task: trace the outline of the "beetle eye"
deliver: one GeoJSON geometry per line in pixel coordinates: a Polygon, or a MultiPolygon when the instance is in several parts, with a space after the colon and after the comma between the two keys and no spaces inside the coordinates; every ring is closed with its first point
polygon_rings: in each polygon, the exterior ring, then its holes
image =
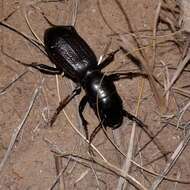
{"type": "Polygon", "coordinates": [[[76,31],[74,27],[72,26],[67,26],[67,30],[70,32],[71,32],[75,33],[76,31]]]}

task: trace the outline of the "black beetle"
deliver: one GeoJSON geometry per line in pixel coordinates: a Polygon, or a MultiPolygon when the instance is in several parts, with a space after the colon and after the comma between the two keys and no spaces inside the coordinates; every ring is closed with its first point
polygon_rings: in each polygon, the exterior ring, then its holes
{"type": "MultiPolygon", "coordinates": [[[[100,121],[100,123],[94,130],[90,137],[89,144],[90,144],[96,134],[101,128],[103,126],[104,128],[109,127],[113,129],[120,127],[123,121],[123,117],[126,117],[131,120],[136,122],[141,127],[162,153],[165,157],[166,154],[162,147],[156,139],[150,132],[145,124],[135,116],[123,109],[123,104],[114,84],[114,81],[127,78],[131,79],[140,76],[147,78],[147,75],[139,72],[134,73],[132,72],[125,73],[119,72],[109,75],[105,75],[101,70],[111,63],[113,61],[115,53],[117,53],[121,48],[109,54],[106,59],[99,64],[94,53],[88,45],[79,35],[73,26],[56,26],[54,25],[45,31],[44,37],[45,49],[51,62],[56,66],[55,68],[42,64],[35,64],[37,63],[27,64],[22,62],[10,56],[2,51],[6,55],[25,66],[32,67],[45,74],[54,75],[62,75],[62,74],[77,84],[77,85],[73,92],[62,101],[54,114],[49,124],[52,125],[60,112],[76,95],[80,94],[82,88],[85,90],[86,94],[82,99],[79,106],[79,112],[85,131],[87,140],[88,138],[87,122],[83,116],[83,112],[85,107],[88,102],[100,121]]],[[[33,41],[23,34],[12,27],[0,21],[0,25],[1,25],[17,33],[26,39],[33,43],[33,41]]]]}
{"type": "MultiPolygon", "coordinates": [[[[105,127],[109,127],[113,129],[117,128],[122,125],[123,119],[123,115],[127,117],[131,120],[136,121],[140,126],[144,127],[145,125],[137,118],[123,109],[122,101],[116,90],[114,83],[114,81],[124,78],[132,78],[140,75],[145,76],[141,73],[115,73],[107,76],[107,75],[100,71],[113,61],[115,53],[120,50],[119,49],[109,54],[109,56],[102,62],[98,65],[97,59],[93,51],[88,45],[79,35],[73,26],[53,26],[45,31],[44,37],[45,49],[51,62],[55,64],[56,68],[50,67],[46,65],[40,64],[34,64],[30,65],[41,72],[47,74],[62,74],[77,84],[77,86],[72,93],[72,94],[62,101],[55,114],[51,121],[51,126],[55,120],[55,119],[58,114],[63,108],[72,98],[80,93],[81,87],[85,90],[86,94],[82,99],[79,106],[79,113],[88,138],[87,126],[87,122],[83,116],[83,112],[86,104],[88,102],[90,106],[94,111],[101,123],[98,127],[99,129],[102,125],[105,127]]],[[[93,132],[96,133],[97,129],[93,132]]]]}
{"type": "MultiPolygon", "coordinates": [[[[35,64],[37,63],[27,64],[19,62],[25,66],[32,67],[36,69],[42,73],[52,75],[62,75],[62,74],[77,84],[77,85],[73,92],[62,101],[54,114],[50,122],[50,126],[53,124],[57,116],[64,107],[77,95],[81,93],[81,87],[85,90],[86,94],[82,99],[79,106],[79,112],[85,131],[87,139],[88,137],[87,122],[83,116],[83,113],[85,106],[88,102],[90,106],[94,111],[98,118],[101,122],[91,135],[90,142],[91,142],[93,137],[99,130],[101,126],[108,127],[115,129],[121,126],[124,116],[135,122],[144,129],[146,133],[150,136],[145,128],[146,128],[146,125],[133,115],[123,109],[122,101],[116,90],[114,83],[114,81],[127,78],[131,79],[140,76],[147,77],[147,74],[137,73],[117,73],[106,75],[100,71],[113,61],[115,53],[117,53],[120,49],[117,50],[109,54],[107,58],[98,65],[97,59],[94,53],[87,43],[82,39],[73,26],[57,26],[53,25],[53,26],[45,31],[44,38],[45,49],[51,62],[56,66],[55,68],[42,64],[35,64]]],[[[27,39],[31,41],[30,39],[15,29],[4,23],[0,22],[0,25],[6,27],[22,36],[27,39]]]]}

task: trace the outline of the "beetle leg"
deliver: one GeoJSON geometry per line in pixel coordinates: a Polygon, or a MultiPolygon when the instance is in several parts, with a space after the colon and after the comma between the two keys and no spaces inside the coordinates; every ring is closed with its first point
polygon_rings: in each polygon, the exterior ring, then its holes
{"type": "MultiPolygon", "coordinates": [[[[148,126],[143,123],[143,122],[133,115],[125,110],[123,110],[123,116],[127,117],[128,119],[137,123],[144,131],[147,135],[154,143],[158,149],[165,158],[166,162],[167,160],[167,155],[168,153],[160,143],[158,139],[156,137],[148,128],[148,126]]],[[[147,143],[146,145],[148,145],[147,143]]]]}
{"type": "Polygon", "coordinates": [[[1,52],[8,57],[14,61],[17,62],[22,65],[26,67],[31,67],[37,69],[39,72],[50,75],[62,74],[63,72],[62,70],[57,68],[51,67],[47,65],[43,64],[39,64],[35,63],[28,64],[19,60],[15,58],[3,51],[3,49],[1,49],[1,52]]]}
{"type": "Polygon", "coordinates": [[[148,128],[144,123],[135,116],[125,110],[123,110],[123,116],[127,117],[129,120],[134,121],[141,127],[144,128],[148,128]]]}
{"type": "Polygon", "coordinates": [[[107,55],[109,56],[98,65],[98,69],[102,70],[104,68],[111,63],[114,59],[115,54],[120,50],[120,48],[116,50],[115,51],[110,53],[110,54],[107,55]]]}
{"type": "Polygon", "coordinates": [[[117,72],[119,73],[110,74],[108,77],[109,79],[113,81],[117,81],[121,79],[133,79],[133,78],[141,76],[142,77],[146,78],[149,76],[147,74],[139,72],[133,72],[121,73],[117,72]]]}
{"type": "Polygon", "coordinates": [[[57,108],[50,121],[50,126],[52,126],[56,119],[59,114],[63,109],[75,96],[80,94],[81,90],[81,88],[82,87],[78,86],[72,91],[72,93],[65,98],[65,99],[60,102],[58,107],[57,108]]]}
{"type": "Polygon", "coordinates": [[[86,95],[85,95],[80,102],[79,107],[79,113],[82,123],[83,126],[85,131],[86,138],[88,139],[88,130],[87,125],[88,123],[85,119],[83,115],[83,112],[85,107],[88,100],[88,96],[86,95]]]}
{"type": "Polygon", "coordinates": [[[40,72],[44,74],[53,75],[59,74],[63,73],[63,71],[57,68],[52,67],[42,64],[33,63],[28,65],[24,65],[30,67],[31,67],[36,69],[40,72]]]}
{"type": "Polygon", "coordinates": [[[102,122],[100,122],[98,126],[95,128],[90,136],[89,143],[89,153],[92,154],[93,154],[93,151],[91,149],[91,144],[94,138],[100,130],[102,127],[102,122]]]}

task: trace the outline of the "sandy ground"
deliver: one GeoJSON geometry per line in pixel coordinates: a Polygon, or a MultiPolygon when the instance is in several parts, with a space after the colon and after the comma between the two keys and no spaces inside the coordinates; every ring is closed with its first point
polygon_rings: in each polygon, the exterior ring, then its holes
{"type": "MultiPolygon", "coordinates": [[[[23,120],[30,105],[36,89],[39,90],[30,113],[16,140],[7,160],[0,171],[0,190],[16,190],[75,189],[79,190],[86,189],[90,190],[101,189],[117,190],[121,189],[136,189],[134,180],[131,184],[125,181],[125,188],[123,187],[123,178],[120,177],[122,168],[125,177],[127,169],[123,166],[126,161],[126,157],[116,150],[102,132],[98,133],[93,142],[107,161],[106,164],[96,152],[95,159],[105,167],[91,162],[88,152],[88,145],[83,139],[72,127],[70,121],[74,127],[84,134],[78,114],[78,105],[85,92],[83,92],[64,109],[68,119],[62,111],[52,127],[47,127],[45,121],[52,115],[59,103],[59,99],[56,80],[55,76],[46,76],[35,70],[24,67],[1,53],[0,66],[0,106],[0,159],[3,160],[12,136],[23,120]],[[59,170],[63,170],[62,181],[52,188],[57,174],[56,169],[57,161],[59,170]],[[64,154],[65,158],[59,158],[50,150],[57,150],[64,154]],[[73,160],[67,156],[72,154],[80,156],[90,160],[88,161],[77,157],[73,160]],[[22,75],[18,80],[2,92],[4,88],[20,75],[22,75]]],[[[136,153],[149,139],[142,129],[132,127],[132,122],[125,118],[121,127],[116,130],[107,129],[108,135],[125,155],[130,155],[128,151],[131,137],[134,131],[133,146],[134,157],[127,174],[138,181],[146,189],[152,189],[154,183],[158,177],[146,172],[143,168],[158,174],[164,171],[173,153],[188,132],[183,126],[188,123],[189,114],[187,109],[179,123],[180,128],[176,127],[181,111],[189,100],[188,94],[182,95],[174,90],[170,91],[167,110],[160,112],[151,88],[148,81],[140,77],[132,80],[122,80],[115,83],[123,102],[125,109],[131,113],[135,114],[139,97],[142,91],[138,117],[149,126],[149,130],[155,134],[165,126],[163,130],[156,137],[166,152],[169,152],[167,163],[153,142],[149,143],[140,153],[136,153]],[[143,167],[139,168],[137,164],[143,167]]],[[[123,9],[127,14],[131,23],[135,28],[135,34],[146,58],[148,64],[153,64],[154,51],[152,46],[153,42],[152,37],[158,2],[157,0],[134,0],[130,1],[122,0],[104,0],[98,1],[80,0],[75,27],[79,33],[88,43],[98,57],[103,54],[106,46],[110,43],[108,53],[118,48],[126,42],[129,49],[132,43],[130,30],[126,18],[117,3],[121,3],[123,9]]],[[[6,22],[32,38],[34,38],[26,22],[24,15],[26,14],[31,27],[37,36],[43,41],[43,33],[49,26],[42,15],[41,11],[53,24],[60,25],[70,24],[73,8],[71,0],[57,2],[22,0],[0,0],[0,15],[2,19],[16,9],[14,13],[6,22]]],[[[171,79],[181,58],[184,49],[180,36],[168,38],[172,32],[168,24],[159,22],[157,34],[163,42],[157,45],[156,52],[154,74],[163,85],[163,79],[167,70],[171,79]],[[173,42],[175,38],[181,45],[181,49],[173,42]]],[[[15,58],[28,64],[33,62],[47,64],[51,64],[47,57],[37,48],[28,41],[14,32],[0,26],[0,43],[3,51],[15,58]]],[[[168,179],[163,181],[157,189],[163,190],[170,189],[188,190],[190,181],[189,146],[187,146],[167,176],[168,179]]],[[[106,67],[105,71],[140,71],[138,66],[121,51],[116,55],[113,63],[106,67]]],[[[71,93],[74,84],[65,78],[59,77],[59,85],[60,95],[62,99],[71,93]]],[[[189,88],[189,74],[188,65],[175,85],[176,88],[182,88],[188,92],[189,88]]],[[[85,117],[89,123],[89,135],[98,124],[98,120],[88,105],[85,110],[85,117]]],[[[132,50],[138,54],[140,49],[132,45],[132,50]]],[[[163,14],[173,15],[165,9],[163,14]]],[[[172,5],[175,1],[165,1],[172,5]]],[[[163,89],[158,87],[159,91],[162,95],[163,89]]]]}

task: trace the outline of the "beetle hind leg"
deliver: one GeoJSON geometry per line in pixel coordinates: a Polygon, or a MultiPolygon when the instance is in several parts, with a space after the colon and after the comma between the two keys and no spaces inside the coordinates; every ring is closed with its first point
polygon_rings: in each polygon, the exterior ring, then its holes
{"type": "MultiPolygon", "coordinates": [[[[167,162],[167,156],[168,152],[164,149],[163,145],[161,145],[159,141],[156,137],[156,135],[155,135],[149,130],[147,125],[145,124],[139,119],[135,116],[125,110],[123,110],[123,116],[128,118],[128,119],[137,123],[138,125],[139,126],[140,126],[150,139],[149,143],[146,143],[146,147],[152,140],[153,142],[158,149],[165,159],[167,162]]],[[[145,149],[145,146],[144,147],[145,149]]]]}
{"type": "Polygon", "coordinates": [[[85,95],[80,102],[79,107],[79,115],[81,119],[83,127],[84,127],[85,135],[86,135],[86,139],[88,139],[88,128],[87,127],[88,123],[84,117],[83,114],[84,109],[87,103],[88,99],[87,95],[85,95]]]}
{"type": "Polygon", "coordinates": [[[108,77],[109,79],[113,81],[117,81],[123,79],[132,79],[137,77],[141,77],[146,78],[149,76],[147,74],[139,72],[125,72],[127,73],[120,72],[115,72],[117,73],[110,74],[108,77]]]}

